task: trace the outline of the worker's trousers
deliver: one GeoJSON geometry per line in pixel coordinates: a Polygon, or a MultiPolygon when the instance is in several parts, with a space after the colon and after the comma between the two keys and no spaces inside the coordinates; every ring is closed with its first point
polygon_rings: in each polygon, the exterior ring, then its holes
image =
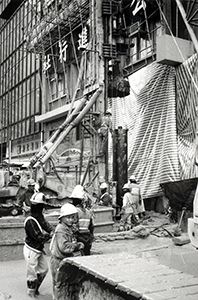
{"type": "Polygon", "coordinates": [[[130,230],[132,225],[131,219],[133,214],[134,213],[126,213],[122,214],[122,216],[120,222],[120,230],[130,230]]]}
{"type": "Polygon", "coordinates": [[[56,258],[56,257],[52,255],[50,259],[50,267],[52,276],[53,292],[53,300],[56,300],[57,298],[57,291],[56,282],[57,274],[59,266],[60,263],[62,259],[58,258],[56,258]]]}
{"type": "Polygon", "coordinates": [[[47,259],[45,254],[41,252],[39,253],[30,249],[25,245],[24,244],[23,254],[24,252],[24,257],[26,261],[27,265],[27,272],[26,277],[27,281],[28,293],[30,294],[34,294],[36,290],[37,290],[48,271],[48,266],[47,259]]]}

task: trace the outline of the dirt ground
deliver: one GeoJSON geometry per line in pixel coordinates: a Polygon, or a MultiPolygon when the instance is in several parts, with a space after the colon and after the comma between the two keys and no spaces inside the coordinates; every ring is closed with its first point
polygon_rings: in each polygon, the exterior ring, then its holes
{"type": "MultiPolygon", "coordinates": [[[[159,262],[170,267],[198,277],[198,251],[192,246],[190,242],[181,246],[175,245],[173,242],[173,236],[178,224],[171,223],[167,215],[149,211],[146,216],[139,226],[143,226],[150,233],[145,238],[125,239],[120,238],[96,240],[93,244],[92,251],[92,255],[97,254],[107,254],[125,252],[135,253],[142,257],[149,257],[153,256],[159,260],[159,262]]],[[[25,300],[29,299],[26,292],[25,270],[26,268],[24,260],[13,260],[9,261],[0,262],[0,300],[25,300]]],[[[39,300],[52,300],[52,292],[51,275],[50,270],[40,289],[41,295],[36,298],[39,300]]],[[[116,221],[114,225],[112,234],[116,235],[119,225],[119,221],[116,221]]],[[[185,229],[181,234],[186,234],[185,221],[181,226],[185,229]]],[[[108,232],[104,234],[96,234],[99,236],[108,236],[108,232]]],[[[121,235],[123,233],[117,233],[121,235]]]]}

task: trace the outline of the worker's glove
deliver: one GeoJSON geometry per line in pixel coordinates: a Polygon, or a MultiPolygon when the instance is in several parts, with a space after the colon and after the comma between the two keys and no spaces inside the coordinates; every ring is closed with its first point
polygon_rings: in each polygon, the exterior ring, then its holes
{"type": "Polygon", "coordinates": [[[84,248],[84,244],[82,242],[78,242],[77,245],[78,250],[83,250],[84,248]]]}

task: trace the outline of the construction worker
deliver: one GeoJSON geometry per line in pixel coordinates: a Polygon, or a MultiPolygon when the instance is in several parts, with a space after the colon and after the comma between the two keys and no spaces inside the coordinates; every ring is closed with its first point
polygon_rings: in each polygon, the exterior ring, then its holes
{"type": "Polygon", "coordinates": [[[131,192],[133,199],[133,201],[137,203],[137,212],[136,216],[138,221],[139,217],[143,217],[145,215],[145,211],[144,202],[142,198],[141,191],[139,184],[138,184],[134,175],[131,175],[129,179],[130,186],[131,188],[131,192]]]}
{"type": "Polygon", "coordinates": [[[33,179],[29,179],[27,182],[27,184],[28,188],[26,190],[20,197],[18,201],[18,205],[23,208],[23,212],[24,216],[28,216],[30,214],[31,202],[30,200],[33,195],[35,191],[35,184],[36,184],[34,180],[33,179]]]}
{"type": "Polygon", "coordinates": [[[20,183],[20,178],[22,177],[18,174],[14,174],[13,176],[12,174],[12,180],[8,182],[8,186],[15,186],[19,187],[20,183]]]}
{"type": "MultiPolygon", "coordinates": [[[[76,216],[78,212],[75,206],[69,203],[67,203],[62,206],[60,211],[59,222],[56,228],[50,244],[51,256],[50,264],[51,268],[52,279],[53,285],[53,300],[57,299],[57,297],[59,290],[57,279],[57,271],[60,265],[60,263],[64,258],[74,256],[81,256],[83,253],[84,244],[77,242],[77,238],[73,230],[73,225],[76,220],[76,216]]],[[[64,274],[67,279],[68,274],[64,274]]]]}
{"type": "Polygon", "coordinates": [[[84,204],[86,196],[83,187],[80,185],[76,185],[70,197],[72,200],[73,205],[77,208],[78,214],[78,220],[76,221],[77,231],[77,237],[78,241],[83,243],[84,245],[84,254],[86,255],[90,255],[90,252],[93,240],[93,232],[94,230],[92,218],[90,213],[88,209],[86,209],[84,204]]]}
{"type": "Polygon", "coordinates": [[[24,224],[26,236],[25,240],[24,251],[24,257],[26,261],[27,265],[27,282],[28,294],[30,297],[34,297],[39,294],[38,290],[40,286],[48,271],[48,266],[46,256],[44,250],[44,245],[51,237],[53,232],[53,228],[45,219],[43,215],[44,202],[45,198],[44,193],[34,193],[31,199],[31,207],[30,214],[25,220],[24,224]]]}
{"type": "Polygon", "coordinates": [[[131,192],[131,188],[129,183],[125,183],[123,187],[124,196],[123,197],[123,202],[121,212],[121,217],[119,231],[130,230],[132,227],[132,218],[133,216],[136,212],[136,203],[134,203],[133,198],[131,192]]]}
{"type": "Polygon", "coordinates": [[[99,154],[104,154],[106,150],[107,149],[105,149],[108,138],[108,132],[112,133],[112,122],[111,118],[112,116],[111,109],[108,109],[102,117],[101,120],[100,129],[99,127],[98,132],[100,139],[99,154]]]}
{"type": "Polygon", "coordinates": [[[112,206],[112,196],[108,193],[107,188],[108,190],[108,186],[106,182],[104,182],[100,185],[101,195],[99,199],[99,203],[97,204],[104,206],[112,206]]]}

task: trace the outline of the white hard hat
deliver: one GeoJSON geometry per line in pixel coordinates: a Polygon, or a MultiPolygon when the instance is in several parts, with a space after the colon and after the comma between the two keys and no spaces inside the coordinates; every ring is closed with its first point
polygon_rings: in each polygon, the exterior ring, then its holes
{"type": "Polygon", "coordinates": [[[34,186],[35,184],[35,183],[34,179],[30,179],[27,181],[27,185],[34,186]]]}
{"type": "Polygon", "coordinates": [[[124,184],[123,189],[129,189],[130,191],[131,187],[129,183],[125,183],[127,184],[124,184]]]}
{"type": "Polygon", "coordinates": [[[106,189],[108,186],[106,182],[104,182],[100,185],[100,189],[106,189]]]}
{"type": "Polygon", "coordinates": [[[78,212],[77,208],[73,205],[69,203],[67,203],[63,205],[60,210],[60,216],[58,217],[59,219],[65,216],[74,214],[78,213],[78,212]]]}
{"type": "Polygon", "coordinates": [[[131,175],[129,179],[135,181],[136,179],[134,175],[131,175]]]}
{"type": "Polygon", "coordinates": [[[77,185],[73,188],[75,189],[73,190],[71,195],[70,198],[73,198],[84,199],[85,195],[84,191],[83,186],[79,185],[77,185]]]}
{"type": "Polygon", "coordinates": [[[40,193],[34,193],[31,198],[30,200],[32,204],[44,204],[45,203],[44,200],[45,195],[43,193],[39,192],[40,193]]]}
{"type": "Polygon", "coordinates": [[[112,115],[111,109],[107,109],[106,112],[106,114],[111,114],[112,115]]]}

